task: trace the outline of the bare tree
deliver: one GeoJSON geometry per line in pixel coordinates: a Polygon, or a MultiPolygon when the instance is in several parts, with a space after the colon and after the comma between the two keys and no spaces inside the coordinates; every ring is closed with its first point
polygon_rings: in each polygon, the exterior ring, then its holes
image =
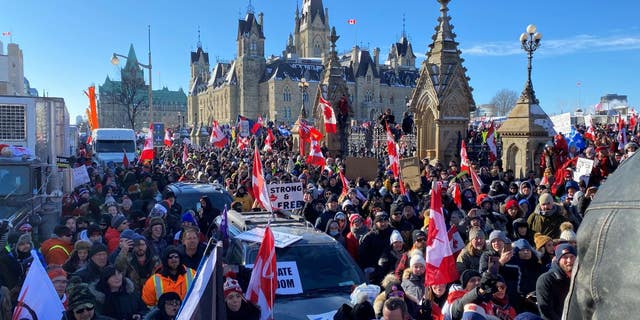
{"type": "Polygon", "coordinates": [[[122,107],[126,113],[126,117],[131,129],[136,130],[136,119],[139,111],[147,106],[147,91],[143,78],[137,76],[138,69],[125,69],[122,70],[121,77],[120,86],[114,86],[112,91],[107,93],[110,102],[117,108],[122,107]]]}
{"type": "Polygon", "coordinates": [[[497,112],[498,116],[503,116],[508,114],[515,105],[517,101],[518,97],[517,92],[509,89],[502,89],[496,93],[496,95],[492,99],[490,103],[495,105],[497,112]]]}

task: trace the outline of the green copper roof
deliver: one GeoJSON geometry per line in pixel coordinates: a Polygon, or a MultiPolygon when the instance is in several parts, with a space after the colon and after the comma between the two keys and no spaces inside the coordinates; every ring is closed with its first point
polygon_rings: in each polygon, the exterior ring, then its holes
{"type": "Polygon", "coordinates": [[[133,68],[138,69],[138,62],[136,54],[132,43],[130,46],[130,47],[128,55],[127,60],[125,67],[125,69],[133,68]]]}

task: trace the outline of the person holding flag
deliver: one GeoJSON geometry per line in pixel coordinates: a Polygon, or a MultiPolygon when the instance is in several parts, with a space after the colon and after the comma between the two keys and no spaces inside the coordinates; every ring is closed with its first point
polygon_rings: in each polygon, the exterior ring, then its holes
{"type": "Polygon", "coordinates": [[[252,171],[252,186],[253,194],[255,199],[263,208],[269,212],[273,212],[266,183],[264,177],[260,157],[257,146],[255,148],[252,171]]]}
{"type": "Polygon", "coordinates": [[[149,126],[149,130],[145,138],[145,141],[143,149],[140,155],[139,162],[139,163],[143,163],[147,161],[153,162],[154,156],[153,135],[153,123],[149,126]]]}
{"type": "Polygon", "coordinates": [[[267,225],[264,231],[264,235],[256,258],[245,297],[248,300],[259,307],[261,311],[260,320],[264,320],[273,319],[273,311],[275,296],[275,292],[277,288],[277,276],[276,257],[274,237],[269,225],[267,225]]]}

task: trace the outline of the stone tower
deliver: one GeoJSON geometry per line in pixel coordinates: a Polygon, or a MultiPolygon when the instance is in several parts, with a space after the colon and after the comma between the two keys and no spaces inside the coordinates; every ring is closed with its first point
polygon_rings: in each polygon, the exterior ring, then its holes
{"type": "Polygon", "coordinates": [[[210,71],[209,56],[207,52],[202,49],[202,45],[200,41],[200,34],[198,30],[198,38],[197,49],[195,52],[191,52],[190,67],[191,74],[189,87],[192,88],[194,83],[198,82],[203,83],[207,83],[210,78],[210,71]]]}
{"type": "Polygon", "coordinates": [[[528,79],[522,92],[514,108],[509,114],[507,119],[497,131],[500,135],[502,140],[502,160],[505,170],[512,169],[516,177],[521,178],[525,177],[529,170],[537,171],[545,143],[552,141],[551,138],[555,133],[552,122],[539,105],[539,102],[535,95],[531,81],[528,79]]]}
{"type": "Polygon", "coordinates": [[[237,58],[235,62],[235,69],[238,81],[238,88],[239,110],[233,110],[232,113],[236,112],[250,118],[256,118],[257,115],[265,112],[256,108],[256,101],[259,101],[259,82],[266,64],[264,56],[264,43],[265,39],[263,31],[263,13],[259,14],[257,20],[251,7],[249,7],[247,14],[244,20],[239,20],[238,26],[237,45],[237,58]]]}
{"type": "Polygon", "coordinates": [[[392,68],[396,71],[400,69],[411,69],[415,68],[415,59],[416,57],[413,51],[412,46],[406,35],[406,32],[404,26],[404,17],[403,20],[403,26],[402,35],[398,42],[392,45],[387,60],[392,68]]]}
{"type": "Polygon", "coordinates": [[[447,14],[449,0],[437,0],[441,5],[440,14],[427,57],[422,64],[418,81],[410,102],[410,110],[415,112],[415,123],[417,130],[417,149],[419,158],[438,159],[442,161],[459,160],[459,147],[461,139],[466,133],[468,125],[470,112],[475,110],[475,104],[472,94],[472,89],[468,83],[469,79],[466,75],[466,70],[463,66],[458,43],[454,40],[456,36],[450,23],[450,18],[447,14]]]}
{"type": "Polygon", "coordinates": [[[349,124],[349,119],[352,113],[349,96],[349,90],[345,80],[344,70],[339,61],[336,50],[336,41],[340,38],[336,34],[335,27],[333,27],[329,38],[331,45],[331,49],[327,60],[325,64],[324,73],[316,94],[312,108],[316,127],[324,134],[324,141],[331,156],[337,156],[345,153],[347,146],[347,137],[346,130],[349,124]],[[317,107],[319,103],[320,96],[331,103],[337,119],[337,133],[325,133],[323,110],[317,107]]]}
{"type": "Polygon", "coordinates": [[[303,0],[302,15],[296,8],[294,35],[295,52],[299,57],[306,58],[308,57],[319,58],[324,54],[328,53],[328,39],[330,31],[329,22],[328,10],[323,7],[322,0],[303,0]]]}

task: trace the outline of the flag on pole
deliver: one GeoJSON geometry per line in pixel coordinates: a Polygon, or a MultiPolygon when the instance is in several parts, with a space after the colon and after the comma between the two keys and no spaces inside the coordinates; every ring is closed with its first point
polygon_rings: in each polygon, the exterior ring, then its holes
{"type": "Polygon", "coordinates": [[[595,141],[596,134],[595,133],[595,127],[594,125],[592,116],[588,115],[589,116],[585,116],[585,121],[586,123],[588,119],[588,126],[587,130],[584,135],[584,138],[587,139],[594,141],[595,141]]]}
{"type": "Polygon", "coordinates": [[[247,137],[242,137],[238,136],[237,138],[238,148],[239,150],[243,150],[249,147],[249,138],[247,137]]]}
{"type": "Polygon", "coordinates": [[[260,116],[258,116],[257,120],[253,125],[251,129],[251,134],[255,135],[264,125],[263,118],[260,116]]]}
{"type": "Polygon", "coordinates": [[[183,144],[182,160],[183,164],[187,162],[188,160],[188,153],[187,144],[183,144]]]}
{"type": "Polygon", "coordinates": [[[145,140],[144,147],[140,156],[139,162],[143,162],[147,160],[153,161],[154,157],[153,138],[153,123],[151,123],[147,134],[145,140]]]}
{"type": "Polygon", "coordinates": [[[459,209],[462,208],[462,198],[461,194],[460,185],[459,183],[454,183],[452,192],[453,200],[456,205],[459,209]]]}
{"type": "Polygon", "coordinates": [[[228,228],[228,211],[227,206],[225,203],[220,226],[220,231],[222,240],[227,240],[229,239],[228,228]]]}
{"type": "Polygon", "coordinates": [[[218,319],[221,312],[224,307],[222,278],[222,264],[221,253],[218,247],[214,245],[210,254],[203,257],[201,261],[194,279],[181,306],[175,319],[218,319]]]}
{"type": "Polygon", "coordinates": [[[625,121],[622,117],[622,115],[618,115],[618,130],[619,130],[617,138],[618,144],[618,149],[624,150],[624,146],[625,146],[627,142],[627,138],[626,131],[627,131],[625,121]]]}
{"type": "Polygon", "coordinates": [[[466,144],[464,140],[461,142],[461,146],[460,155],[461,159],[460,168],[461,172],[465,171],[470,174],[471,169],[470,164],[467,153],[466,144]]]}
{"type": "Polygon", "coordinates": [[[490,124],[487,134],[486,141],[489,148],[489,160],[492,162],[496,161],[498,156],[497,151],[496,141],[495,134],[495,130],[493,121],[491,121],[490,124]]]}
{"type": "Polygon", "coordinates": [[[272,145],[274,141],[275,143],[275,136],[274,136],[271,128],[268,128],[267,131],[267,136],[264,142],[264,144],[263,151],[267,152],[271,152],[272,150],[272,145]]]}
{"type": "Polygon", "coordinates": [[[448,232],[447,232],[450,243],[451,251],[453,253],[454,259],[457,259],[457,257],[462,250],[465,246],[464,240],[462,238],[458,230],[457,225],[453,225],[449,230],[448,232]]]}
{"type": "Polygon", "coordinates": [[[321,150],[317,140],[311,140],[310,152],[306,159],[306,163],[312,165],[319,167],[324,167],[326,163],[325,158],[321,150]]]}
{"type": "Polygon", "coordinates": [[[269,197],[267,186],[265,181],[262,168],[262,164],[260,158],[257,146],[255,147],[252,171],[252,185],[253,195],[260,205],[269,212],[273,211],[269,197]]]}
{"type": "Polygon", "coordinates": [[[124,168],[128,168],[130,166],[130,162],[127,156],[126,152],[127,151],[123,149],[123,161],[122,159],[123,166],[124,168]]]}
{"type": "Polygon", "coordinates": [[[18,297],[18,302],[15,308],[12,319],[60,320],[65,312],[64,307],[53,285],[39,259],[32,251],[32,262],[30,266],[18,297]]]}
{"type": "Polygon", "coordinates": [[[337,123],[335,113],[330,102],[321,97],[319,99],[319,106],[323,108],[322,110],[323,112],[325,127],[325,131],[328,133],[337,133],[337,123]]]}
{"type": "Polygon", "coordinates": [[[252,270],[250,279],[245,298],[256,305],[261,308],[261,320],[273,319],[273,310],[275,294],[277,287],[277,276],[276,257],[274,237],[268,224],[265,229],[263,238],[252,270]]]}
{"type": "Polygon", "coordinates": [[[172,145],[173,139],[172,141],[171,135],[168,129],[165,129],[164,140],[164,145],[168,147],[171,147],[172,145]]]}
{"type": "Polygon", "coordinates": [[[228,141],[226,136],[223,132],[218,124],[218,122],[214,120],[212,126],[212,132],[210,138],[210,143],[214,146],[218,148],[224,148],[226,145],[228,141]]]}
{"type": "Polygon", "coordinates": [[[2,36],[11,36],[11,32],[2,32],[2,36]]]}
{"type": "Polygon", "coordinates": [[[356,23],[356,19],[348,19],[347,21],[349,25],[355,25],[356,23]]]}
{"type": "Polygon", "coordinates": [[[389,160],[390,166],[395,178],[398,178],[399,174],[399,163],[398,150],[397,144],[394,140],[393,136],[390,130],[389,126],[387,126],[387,149],[389,160]]]}
{"type": "Polygon", "coordinates": [[[441,182],[433,182],[433,186],[431,190],[431,201],[428,233],[427,237],[426,260],[425,285],[446,284],[455,281],[459,278],[456,267],[456,262],[452,252],[444,217],[441,196],[442,190],[442,186],[441,182]]]}

